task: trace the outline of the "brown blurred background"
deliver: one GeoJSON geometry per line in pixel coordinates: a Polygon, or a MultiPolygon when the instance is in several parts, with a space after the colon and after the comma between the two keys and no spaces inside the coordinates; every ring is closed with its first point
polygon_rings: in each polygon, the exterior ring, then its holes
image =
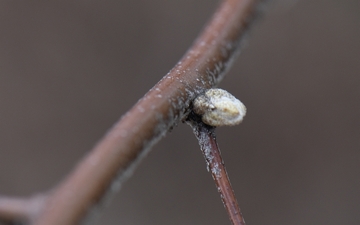
{"type": "MultiPolygon", "coordinates": [[[[248,114],[241,126],[218,129],[218,139],[231,180],[248,225],[302,224],[360,225],[360,2],[356,0],[303,0],[293,4],[275,1],[252,31],[246,47],[221,85],[244,102],[248,109],[248,114]]],[[[217,0],[145,1],[81,0],[67,1],[0,1],[0,195],[26,196],[47,190],[63,179],[102,136],[111,125],[172,68],[191,44],[218,4],[217,0]]],[[[177,128],[158,144],[116,196],[97,224],[155,224],[229,224],[228,219],[191,129],[181,123],[177,128]]]]}

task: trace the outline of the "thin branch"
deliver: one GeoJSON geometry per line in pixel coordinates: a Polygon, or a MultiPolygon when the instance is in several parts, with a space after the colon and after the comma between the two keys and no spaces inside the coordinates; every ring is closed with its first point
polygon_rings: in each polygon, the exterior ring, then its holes
{"type": "Polygon", "coordinates": [[[209,126],[203,123],[199,117],[195,114],[191,113],[187,122],[193,129],[193,131],[199,142],[200,147],[206,161],[207,165],[208,171],[210,171],[214,180],[222,201],[227,212],[230,220],[233,225],[245,225],[245,222],[238,204],[227,173],[224,162],[221,156],[220,150],[217,144],[215,132],[215,127],[209,126]]]}
{"type": "Polygon", "coordinates": [[[54,189],[42,211],[31,223],[38,225],[66,225],[77,224],[82,221],[87,212],[102,199],[105,193],[118,189],[124,179],[129,176],[135,166],[154,144],[179,122],[188,115],[190,102],[200,93],[207,89],[217,85],[222,79],[225,73],[229,68],[235,56],[241,41],[244,36],[255,13],[258,0],[224,0],[217,10],[209,24],[178,64],[161,80],[124,116],[113,127],[85,158],[81,161],[70,175],[54,189]]]}

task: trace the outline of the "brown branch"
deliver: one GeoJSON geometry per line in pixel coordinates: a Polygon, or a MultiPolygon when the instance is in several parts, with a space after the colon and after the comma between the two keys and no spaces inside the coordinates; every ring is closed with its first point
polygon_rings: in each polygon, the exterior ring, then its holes
{"type": "Polygon", "coordinates": [[[224,0],[206,28],[178,64],[143,97],[126,115],[121,118],[85,158],[81,161],[70,175],[56,187],[48,199],[43,209],[31,223],[38,225],[64,225],[77,224],[82,221],[87,212],[102,199],[105,193],[117,189],[122,182],[132,171],[135,166],[154,144],[187,115],[190,102],[201,92],[218,84],[228,69],[235,56],[241,41],[255,13],[255,9],[258,1],[254,0],[224,0]]]}
{"type": "Polygon", "coordinates": [[[0,196],[0,218],[4,221],[10,221],[8,222],[15,221],[19,222],[22,221],[31,220],[31,218],[39,214],[44,207],[45,201],[47,197],[46,195],[36,195],[29,198],[16,198],[4,196],[0,196]]]}
{"type": "Polygon", "coordinates": [[[214,180],[222,201],[227,212],[230,220],[233,225],[245,225],[245,222],[238,204],[227,173],[224,162],[221,156],[220,150],[217,144],[215,132],[215,127],[209,126],[203,123],[199,117],[195,114],[191,113],[189,117],[188,123],[193,129],[193,131],[199,142],[200,147],[206,161],[207,165],[208,171],[210,171],[214,180]]]}

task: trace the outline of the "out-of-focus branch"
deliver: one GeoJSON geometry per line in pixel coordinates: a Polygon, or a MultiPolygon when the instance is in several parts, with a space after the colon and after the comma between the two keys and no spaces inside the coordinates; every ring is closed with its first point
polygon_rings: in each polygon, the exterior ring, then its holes
{"type": "Polygon", "coordinates": [[[29,220],[33,217],[37,215],[43,210],[45,201],[47,197],[46,195],[36,195],[29,198],[15,198],[4,196],[0,196],[0,216],[1,220],[9,222],[13,221],[17,221],[19,222],[29,220]]]}
{"type": "Polygon", "coordinates": [[[173,69],[162,79],[125,115],[116,123],[85,158],[81,161],[70,175],[56,187],[48,198],[43,208],[31,222],[31,224],[42,225],[64,225],[77,224],[82,221],[88,211],[104,199],[105,194],[119,188],[125,178],[130,174],[135,166],[153,145],[189,113],[189,104],[199,93],[203,93],[205,89],[215,86],[219,83],[230,66],[234,58],[242,40],[256,12],[257,0],[224,0],[219,7],[205,29],[185,55],[173,69]]]}

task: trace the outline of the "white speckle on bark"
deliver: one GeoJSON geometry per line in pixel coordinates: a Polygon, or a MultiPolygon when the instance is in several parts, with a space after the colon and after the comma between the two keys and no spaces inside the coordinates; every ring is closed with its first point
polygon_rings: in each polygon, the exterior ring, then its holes
{"type": "Polygon", "coordinates": [[[138,109],[141,113],[145,112],[144,108],[140,106],[139,105],[138,109]]]}
{"type": "Polygon", "coordinates": [[[221,178],[221,169],[220,169],[218,164],[216,162],[211,170],[212,174],[217,178],[221,178]]]}

